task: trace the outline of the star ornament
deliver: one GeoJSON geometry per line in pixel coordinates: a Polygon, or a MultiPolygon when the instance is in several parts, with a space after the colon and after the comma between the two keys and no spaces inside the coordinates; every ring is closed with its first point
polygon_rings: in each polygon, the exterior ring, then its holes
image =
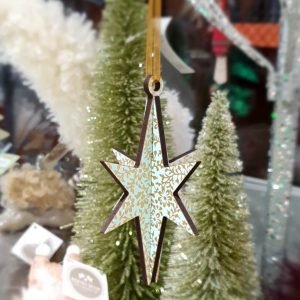
{"type": "Polygon", "coordinates": [[[191,234],[197,234],[197,230],[182,202],[178,194],[179,191],[198,166],[200,162],[188,162],[187,156],[183,156],[179,159],[169,162],[167,155],[159,96],[154,96],[147,90],[149,96],[147,101],[143,125],[137,158],[134,160],[118,150],[113,150],[119,164],[101,162],[102,164],[116,181],[122,188],[124,192],[114,208],[112,213],[102,228],[102,232],[107,233],[126,223],[131,220],[135,220],[137,233],[139,242],[140,254],[144,283],[149,284],[152,282],[156,282],[158,273],[164,234],[167,219],[184,228],[191,234]]]}

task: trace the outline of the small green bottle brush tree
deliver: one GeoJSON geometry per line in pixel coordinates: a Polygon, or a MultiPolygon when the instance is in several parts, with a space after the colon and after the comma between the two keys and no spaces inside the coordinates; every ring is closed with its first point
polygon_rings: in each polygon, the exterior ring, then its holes
{"type": "Polygon", "coordinates": [[[248,220],[248,210],[242,186],[242,165],[239,159],[239,154],[237,146],[235,128],[229,111],[226,93],[216,92],[212,97],[198,142],[195,158],[201,162],[201,166],[196,172],[196,176],[192,177],[188,185],[185,197],[187,206],[191,212],[199,232],[197,237],[190,236],[182,231],[177,231],[172,247],[166,284],[163,299],[216,300],[240,300],[259,299],[259,290],[253,248],[248,220]]]}

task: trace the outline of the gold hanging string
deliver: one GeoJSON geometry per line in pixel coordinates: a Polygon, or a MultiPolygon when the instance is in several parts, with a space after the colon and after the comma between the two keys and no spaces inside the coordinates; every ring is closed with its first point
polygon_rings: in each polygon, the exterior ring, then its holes
{"type": "Polygon", "coordinates": [[[160,29],[161,7],[161,0],[149,0],[148,7],[147,30],[147,34],[146,57],[146,75],[154,77],[152,79],[159,81],[161,77],[161,70],[160,47],[160,29]]]}

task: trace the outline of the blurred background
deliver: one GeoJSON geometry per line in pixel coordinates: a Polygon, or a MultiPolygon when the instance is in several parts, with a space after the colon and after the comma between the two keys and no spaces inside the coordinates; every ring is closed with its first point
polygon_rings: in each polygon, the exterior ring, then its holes
{"type": "MultiPolygon", "coordinates": [[[[239,147],[244,167],[243,173],[249,178],[245,181],[245,187],[248,194],[251,211],[251,219],[253,224],[258,255],[260,257],[264,234],[263,223],[266,213],[263,203],[266,196],[268,168],[271,139],[271,126],[275,116],[273,112],[274,106],[273,102],[268,101],[266,86],[267,75],[266,70],[260,67],[244,53],[230,44],[227,48],[228,65],[226,72],[228,80],[220,86],[228,91],[230,107],[239,138],[239,147]]],[[[180,58],[196,72],[186,75],[179,73],[167,59],[163,58],[163,77],[169,88],[176,90],[179,94],[179,100],[182,106],[187,109],[189,117],[187,121],[192,130],[189,138],[184,140],[182,148],[188,150],[195,145],[205,112],[210,102],[210,93],[214,86],[214,76],[216,61],[214,31],[210,24],[184,0],[164,0],[163,5],[163,16],[172,18],[166,34],[168,42],[180,58]]],[[[27,162],[36,163],[40,154],[46,154],[58,143],[59,137],[56,124],[49,120],[49,112],[39,100],[34,91],[23,84],[23,80],[11,65],[1,64],[0,69],[0,112],[3,116],[0,126],[11,134],[2,142],[2,147],[9,145],[9,152],[19,154],[21,162],[27,162]]],[[[226,5],[226,13],[233,24],[274,24],[274,37],[267,31],[256,31],[250,28],[247,33],[250,38],[254,38],[258,41],[256,49],[275,65],[277,61],[280,9],[279,0],[227,0],[226,5]]],[[[293,192],[289,221],[289,230],[287,234],[287,268],[291,267],[297,287],[300,276],[300,238],[298,234],[300,226],[296,213],[300,211],[300,191],[296,188],[293,192]]],[[[99,0],[61,0],[64,5],[66,14],[75,11],[86,14],[93,23],[94,28],[101,32],[101,24],[102,12],[105,8],[105,1],[99,0]]],[[[61,169],[69,171],[68,178],[75,174],[80,162],[69,154],[61,163],[61,169]]],[[[293,182],[296,187],[300,185],[300,133],[298,137],[293,182]]],[[[295,295],[293,299],[300,299],[295,295]]],[[[178,118],[182,117],[179,112],[178,118]]]]}

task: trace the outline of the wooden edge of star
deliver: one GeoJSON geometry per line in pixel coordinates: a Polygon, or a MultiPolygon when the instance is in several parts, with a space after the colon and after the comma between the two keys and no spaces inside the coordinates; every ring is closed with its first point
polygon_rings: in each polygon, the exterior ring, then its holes
{"type": "MultiPolygon", "coordinates": [[[[159,272],[159,268],[161,257],[162,250],[163,248],[163,244],[165,232],[166,227],[168,218],[164,217],[163,218],[161,225],[160,233],[157,247],[156,252],[153,270],[152,272],[151,283],[153,283],[157,282],[157,280],[159,272]]],[[[140,242],[142,243],[142,240],[138,242],[140,243],[140,242]]],[[[144,244],[140,244],[142,245],[144,244]]]]}
{"type": "Polygon", "coordinates": [[[198,235],[199,233],[193,221],[179,195],[179,192],[184,185],[200,165],[200,162],[196,162],[194,166],[191,170],[176,189],[173,194],[174,197],[177,203],[184,215],[192,230],[194,234],[194,235],[198,235]]]}
{"type": "Polygon", "coordinates": [[[113,149],[114,154],[116,157],[117,159],[116,153],[119,152],[117,153],[121,154],[129,160],[130,160],[135,163],[136,159],[133,157],[124,152],[124,151],[117,148],[113,148],[112,151],[113,149]]]}
{"type": "Polygon", "coordinates": [[[104,161],[99,161],[117,183],[120,185],[123,191],[123,193],[118,201],[109,217],[102,226],[100,231],[103,233],[106,233],[106,231],[112,221],[119,210],[123,204],[129,193],[126,189],[121,182],[104,161]]]}
{"type": "MultiPolygon", "coordinates": [[[[144,251],[143,252],[144,246],[142,232],[140,224],[140,219],[141,218],[137,217],[134,219],[136,234],[137,234],[138,246],[139,260],[140,260],[142,276],[143,282],[146,284],[150,283],[149,282],[146,269],[146,263],[144,251]]],[[[155,282],[153,280],[153,278],[154,280],[153,273],[152,274],[151,282],[155,282]]],[[[157,250],[155,256],[157,257],[157,250]]],[[[161,238],[160,236],[159,240],[159,242],[161,238]]],[[[158,266],[159,268],[159,263],[158,266]]]]}
{"type": "Polygon", "coordinates": [[[169,164],[172,164],[179,161],[184,158],[189,156],[194,153],[194,150],[190,150],[186,152],[185,152],[182,154],[170,160],[169,159],[169,164]]]}

